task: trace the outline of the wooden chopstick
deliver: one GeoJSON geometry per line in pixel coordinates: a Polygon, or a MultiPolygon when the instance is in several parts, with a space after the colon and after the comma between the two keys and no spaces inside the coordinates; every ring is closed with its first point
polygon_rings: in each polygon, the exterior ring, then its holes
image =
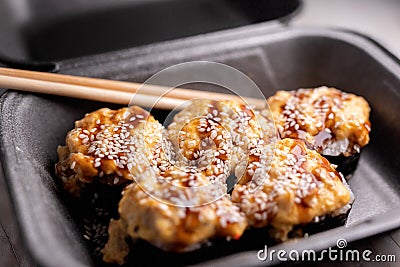
{"type": "Polygon", "coordinates": [[[247,97],[241,97],[234,95],[189,89],[177,88],[171,89],[167,87],[156,85],[143,84],[137,83],[85,77],[22,70],[6,68],[0,68],[0,86],[7,88],[26,91],[58,95],[86,99],[127,105],[135,93],[140,89],[140,93],[135,95],[135,104],[148,107],[154,107],[162,109],[171,109],[182,104],[187,100],[195,98],[204,98],[218,100],[234,100],[247,103],[257,108],[261,108],[265,107],[265,100],[247,97]]]}
{"type": "MultiPolygon", "coordinates": [[[[101,89],[92,87],[83,86],[60,83],[37,80],[0,75],[0,86],[5,88],[31,92],[40,93],[70,97],[90,100],[104,102],[126,105],[129,105],[133,97],[133,93],[130,93],[122,91],[101,89]]],[[[186,100],[163,97],[159,97],[151,95],[136,94],[133,100],[135,105],[147,107],[152,107],[169,110],[184,104],[186,100]]]]}

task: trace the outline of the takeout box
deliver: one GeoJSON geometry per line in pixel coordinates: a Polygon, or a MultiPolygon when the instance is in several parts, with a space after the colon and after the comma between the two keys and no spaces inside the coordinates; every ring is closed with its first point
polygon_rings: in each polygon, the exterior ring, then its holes
{"type": "MultiPolygon", "coordinates": [[[[396,114],[400,111],[400,65],[398,60],[378,44],[366,37],[355,33],[341,30],[310,28],[298,28],[275,24],[262,23],[248,26],[112,52],[88,57],[59,61],[60,73],[141,82],[160,70],[173,64],[196,60],[205,60],[222,62],[240,70],[254,80],[267,98],[279,89],[290,89],[328,85],[363,96],[371,104],[371,143],[362,150],[358,167],[349,182],[356,198],[345,225],[323,230],[310,236],[275,245],[269,249],[299,250],[308,249],[320,250],[336,244],[339,237],[349,242],[399,227],[400,221],[399,143],[400,125],[396,114]]],[[[54,173],[54,165],[57,161],[56,147],[64,143],[65,134],[73,127],[73,123],[86,113],[105,106],[113,108],[118,106],[89,101],[8,91],[0,99],[0,123],[1,159],[22,234],[29,250],[36,262],[44,266],[88,266],[94,264],[87,241],[80,231],[80,218],[73,212],[54,173]]],[[[135,265],[162,264],[166,262],[178,265],[194,264],[220,266],[254,266],[272,264],[277,262],[261,261],[257,258],[258,246],[263,243],[262,235],[256,233],[235,246],[223,243],[186,254],[173,254],[160,251],[143,242],[138,250],[130,252],[135,265]]],[[[154,114],[156,118],[162,120],[166,114],[159,110],[154,114]]],[[[247,95],[246,88],[240,88],[240,92],[247,95]]]]}

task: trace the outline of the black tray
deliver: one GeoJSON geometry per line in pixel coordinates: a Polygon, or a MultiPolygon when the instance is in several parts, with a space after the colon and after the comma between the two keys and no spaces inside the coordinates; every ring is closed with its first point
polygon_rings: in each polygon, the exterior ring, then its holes
{"type": "MultiPolygon", "coordinates": [[[[137,81],[143,81],[154,73],[172,64],[195,60],[211,60],[225,63],[242,71],[252,78],[262,90],[267,98],[278,89],[290,89],[328,85],[364,96],[372,106],[371,121],[372,125],[371,142],[362,152],[358,167],[350,181],[356,200],[345,225],[290,242],[283,243],[269,249],[311,249],[320,250],[336,244],[337,238],[345,238],[348,242],[400,227],[400,166],[399,161],[400,149],[399,142],[400,126],[397,122],[400,109],[400,63],[378,45],[364,37],[350,32],[311,28],[286,28],[279,26],[268,27],[261,25],[237,29],[85,58],[60,62],[61,73],[137,81]]],[[[32,256],[42,266],[86,266],[92,264],[85,241],[79,232],[77,222],[69,211],[54,173],[54,165],[57,160],[56,147],[64,142],[65,133],[73,127],[73,122],[88,112],[104,106],[115,107],[106,104],[59,97],[20,93],[9,91],[1,97],[0,107],[1,139],[1,159],[22,232],[32,256]]],[[[230,250],[230,246],[223,247],[218,253],[208,255],[200,251],[191,257],[176,255],[172,257],[159,253],[149,255],[153,261],[137,255],[138,259],[146,260],[142,265],[165,261],[179,265],[186,264],[210,264],[204,260],[212,260],[213,266],[251,266],[271,264],[257,260],[257,250],[264,247],[253,248],[252,244],[258,239],[253,237],[240,247],[230,250]],[[226,256],[217,259],[218,255],[226,256]]],[[[146,248],[140,251],[146,255],[146,248]]],[[[246,95],[246,89],[241,92],[246,95]]]]}

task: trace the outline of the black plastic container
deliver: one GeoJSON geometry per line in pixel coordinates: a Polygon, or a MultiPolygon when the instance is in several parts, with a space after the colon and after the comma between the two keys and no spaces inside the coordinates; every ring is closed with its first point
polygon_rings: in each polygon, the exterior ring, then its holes
{"type": "Polygon", "coordinates": [[[7,56],[7,62],[18,59],[26,61],[51,61],[84,56],[127,48],[227,29],[273,20],[285,22],[299,9],[300,0],[218,0],[121,0],[117,1],[109,0],[62,1],[56,0],[30,0],[25,6],[16,4],[14,0],[2,0],[0,4],[0,35],[4,41],[0,43],[0,62],[7,56]]]}
{"type": "MultiPolygon", "coordinates": [[[[395,228],[400,226],[400,157],[398,113],[400,109],[400,64],[390,54],[369,39],[353,33],[336,30],[308,28],[286,28],[282,26],[262,24],[209,34],[74,60],[67,60],[60,63],[60,73],[136,81],[143,81],[151,75],[165,67],[178,63],[195,60],[209,60],[225,63],[242,71],[254,80],[267,97],[279,89],[292,89],[325,85],[333,86],[365,97],[372,107],[371,120],[372,128],[370,144],[363,150],[358,166],[350,182],[356,199],[345,225],[293,241],[280,244],[270,248],[290,250],[314,249],[319,250],[335,245],[339,237],[349,242],[395,228]]],[[[87,266],[92,264],[84,239],[79,232],[76,220],[66,207],[65,199],[54,175],[54,165],[57,160],[56,147],[64,142],[66,132],[72,128],[74,120],[81,118],[85,113],[104,106],[116,107],[108,104],[58,97],[20,93],[9,91],[2,96],[0,104],[1,142],[1,157],[5,174],[16,209],[21,229],[27,245],[34,258],[41,266],[87,266]]],[[[218,266],[250,266],[273,264],[257,260],[257,249],[252,246],[261,235],[256,235],[242,243],[240,248],[224,247],[220,254],[202,256],[201,250],[188,260],[186,256],[173,255],[173,262],[177,264],[198,264],[218,266]]],[[[151,265],[151,261],[138,257],[144,261],[134,263],[138,265],[151,265]]],[[[152,255],[154,260],[168,259],[161,254],[152,255]]],[[[241,93],[247,94],[244,87],[241,93]]],[[[146,247],[141,251],[146,254],[146,247]]]]}

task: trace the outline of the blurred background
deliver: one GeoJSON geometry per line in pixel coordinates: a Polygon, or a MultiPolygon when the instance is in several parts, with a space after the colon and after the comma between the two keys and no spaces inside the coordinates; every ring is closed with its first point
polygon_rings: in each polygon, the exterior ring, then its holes
{"type": "Polygon", "coordinates": [[[326,0],[304,0],[303,8],[293,20],[291,25],[296,26],[306,26],[308,25],[326,27],[341,27],[362,33],[378,41],[398,57],[400,57],[400,0],[336,0],[332,1],[326,0]]]}
{"type": "Polygon", "coordinates": [[[0,0],[0,58],[45,61],[53,61],[111,51],[210,32],[268,21],[277,21],[288,23],[292,26],[308,26],[341,27],[361,32],[377,40],[386,46],[400,57],[400,35],[398,31],[400,24],[400,0],[337,0],[333,1],[325,0],[218,0],[71,0],[67,1],[57,0],[0,0]]]}

